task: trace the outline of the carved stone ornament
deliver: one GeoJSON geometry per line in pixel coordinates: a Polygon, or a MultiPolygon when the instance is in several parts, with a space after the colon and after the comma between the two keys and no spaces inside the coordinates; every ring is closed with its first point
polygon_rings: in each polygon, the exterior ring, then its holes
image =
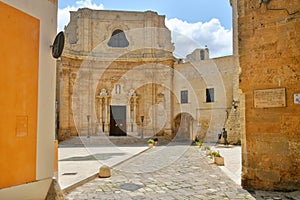
{"type": "Polygon", "coordinates": [[[107,89],[101,89],[100,96],[108,96],[108,94],[106,90],[107,89]]]}
{"type": "Polygon", "coordinates": [[[134,96],[136,96],[135,90],[134,89],[130,89],[129,93],[128,94],[129,97],[134,96]]]}

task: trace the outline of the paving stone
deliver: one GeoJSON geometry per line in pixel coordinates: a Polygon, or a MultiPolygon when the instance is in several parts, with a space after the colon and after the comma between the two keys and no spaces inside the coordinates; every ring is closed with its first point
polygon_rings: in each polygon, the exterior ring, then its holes
{"type": "Polygon", "coordinates": [[[145,188],[145,191],[149,192],[153,192],[153,189],[149,188],[145,188]]]}
{"type": "Polygon", "coordinates": [[[176,185],[170,185],[166,187],[171,190],[176,190],[180,188],[181,187],[179,187],[176,185]]]}
{"type": "Polygon", "coordinates": [[[219,200],[226,199],[256,199],[249,192],[243,189],[224,174],[219,167],[209,164],[209,160],[195,148],[181,145],[176,145],[169,147],[162,147],[158,146],[117,166],[112,172],[111,177],[107,179],[95,179],[83,185],[64,195],[67,200],[78,200],[90,198],[101,199],[141,199],[145,200],[150,199],[162,199],[166,200],[181,199],[206,199],[204,200],[215,199],[219,200]],[[131,191],[120,189],[120,185],[128,183],[135,184],[141,187],[131,191]],[[173,155],[166,159],[167,154],[173,155]],[[172,158],[174,162],[168,162],[172,158]]]}

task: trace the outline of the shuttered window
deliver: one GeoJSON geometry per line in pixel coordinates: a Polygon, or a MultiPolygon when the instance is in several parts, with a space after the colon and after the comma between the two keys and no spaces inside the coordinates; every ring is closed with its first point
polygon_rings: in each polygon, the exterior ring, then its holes
{"type": "Polygon", "coordinates": [[[188,90],[185,90],[181,91],[181,104],[187,104],[188,102],[188,90]]]}

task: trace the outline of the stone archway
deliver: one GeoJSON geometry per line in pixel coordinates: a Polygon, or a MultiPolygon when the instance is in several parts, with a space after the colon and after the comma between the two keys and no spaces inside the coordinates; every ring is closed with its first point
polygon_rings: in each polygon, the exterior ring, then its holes
{"type": "Polygon", "coordinates": [[[174,124],[173,122],[174,128],[174,132],[176,140],[177,139],[187,140],[191,140],[193,137],[193,124],[194,118],[188,113],[179,113],[174,119],[174,124]]]}

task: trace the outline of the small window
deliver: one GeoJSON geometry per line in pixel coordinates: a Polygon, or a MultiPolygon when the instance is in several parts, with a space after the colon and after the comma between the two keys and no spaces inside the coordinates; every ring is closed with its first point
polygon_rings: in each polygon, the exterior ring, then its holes
{"type": "Polygon", "coordinates": [[[200,60],[204,60],[205,58],[205,52],[202,48],[200,51],[200,60]]]}
{"type": "Polygon", "coordinates": [[[121,87],[118,83],[115,88],[116,94],[121,94],[121,87]]]}
{"type": "Polygon", "coordinates": [[[185,91],[181,91],[181,104],[187,104],[188,102],[188,90],[183,90],[185,91]]]}
{"type": "Polygon", "coordinates": [[[206,102],[214,102],[214,88],[207,88],[206,91],[206,102]]]}
{"type": "Polygon", "coordinates": [[[108,42],[108,46],[113,47],[117,47],[121,48],[128,47],[129,43],[124,32],[122,30],[118,29],[113,32],[111,37],[109,41],[108,42]]]}

